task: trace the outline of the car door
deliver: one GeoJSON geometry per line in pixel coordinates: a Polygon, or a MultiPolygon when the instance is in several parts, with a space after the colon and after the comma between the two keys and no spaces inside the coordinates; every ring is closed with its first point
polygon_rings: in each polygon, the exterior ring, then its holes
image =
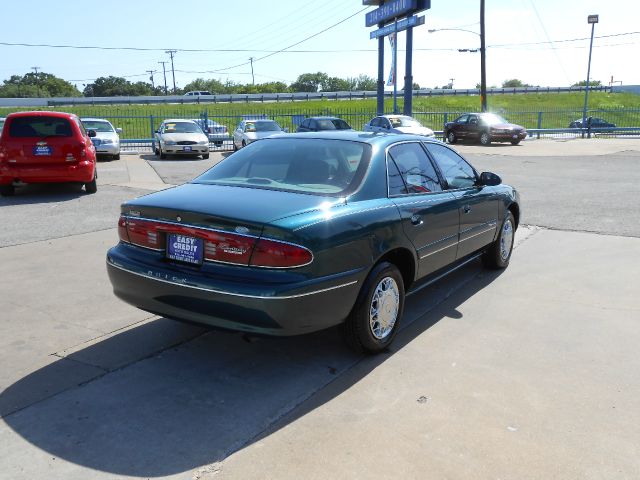
{"type": "Polygon", "coordinates": [[[466,133],[465,138],[469,140],[475,140],[473,141],[479,140],[483,126],[482,127],[480,119],[478,115],[469,115],[468,120],[466,127],[466,133]]]}
{"type": "Polygon", "coordinates": [[[476,185],[478,176],[476,171],[458,154],[452,149],[442,144],[426,143],[426,148],[438,167],[445,182],[445,190],[455,196],[459,215],[459,229],[458,246],[456,258],[460,259],[486,246],[494,241],[498,224],[499,206],[499,198],[494,187],[476,185]]]}
{"type": "Polygon", "coordinates": [[[457,248],[459,225],[458,200],[451,192],[445,191],[435,168],[419,141],[413,142],[401,142],[389,148],[387,158],[388,185],[389,195],[399,210],[402,220],[403,230],[415,247],[419,261],[418,266],[418,276],[421,277],[433,272],[455,261],[457,248]]]}
{"type": "Polygon", "coordinates": [[[469,117],[468,113],[457,118],[454,122],[451,128],[458,139],[465,139],[467,135],[467,126],[469,117]]]}

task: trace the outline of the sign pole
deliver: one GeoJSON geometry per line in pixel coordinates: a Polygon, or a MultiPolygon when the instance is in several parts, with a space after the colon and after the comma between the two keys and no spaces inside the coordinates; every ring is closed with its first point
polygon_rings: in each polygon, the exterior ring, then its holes
{"type": "Polygon", "coordinates": [[[397,46],[398,40],[397,21],[397,17],[394,24],[394,32],[393,55],[393,96],[394,102],[393,109],[393,113],[396,114],[398,113],[397,102],[397,46]]]}
{"type": "Polygon", "coordinates": [[[377,115],[379,116],[384,115],[384,87],[385,83],[384,74],[384,43],[385,37],[382,36],[378,38],[378,70],[377,93],[377,115]]]}
{"type": "MultiPolygon", "coordinates": [[[[585,88],[585,96],[583,112],[582,123],[582,136],[584,139],[584,130],[587,125],[586,124],[588,101],[590,70],[591,58],[595,24],[598,23],[599,18],[598,15],[588,15],[588,21],[592,26],[589,54],[588,65],[587,78],[585,88]]],[[[590,131],[588,131],[588,138],[590,138],[590,131]]]]}
{"type": "Polygon", "coordinates": [[[413,87],[412,64],[413,36],[413,27],[408,27],[406,35],[406,52],[404,94],[403,114],[410,116],[412,115],[412,91],[413,87]]]}

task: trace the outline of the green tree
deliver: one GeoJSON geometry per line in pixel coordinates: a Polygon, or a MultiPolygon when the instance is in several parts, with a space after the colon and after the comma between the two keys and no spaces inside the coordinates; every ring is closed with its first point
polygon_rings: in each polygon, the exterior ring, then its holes
{"type": "Polygon", "coordinates": [[[357,78],[356,86],[355,89],[361,91],[373,91],[377,90],[377,80],[372,77],[368,76],[364,74],[360,74],[357,78]]]}
{"type": "Polygon", "coordinates": [[[344,79],[337,77],[328,77],[321,85],[323,91],[333,92],[342,91],[348,91],[353,90],[357,83],[357,79],[344,79]]]}
{"type": "MultiPolygon", "coordinates": [[[[597,80],[590,80],[589,82],[589,86],[591,87],[598,86],[602,86],[602,85],[601,81],[597,80]]],[[[587,83],[586,80],[572,84],[574,85],[571,86],[579,87],[577,86],[582,86],[582,87],[586,86],[587,83]]]]}
{"type": "Polygon", "coordinates": [[[94,82],[86,85],[83,92],[84,96],[98,96],[102,97],[119,96],[148,96],[156,94],[158,90],[154,90],[151,84],[144,82],[139,82],[133,83],[122,77],[109,76],[97,78],[94,82]]]}
{"type": "Polygon", "coordinates": [[[522,82],[521,80],[517,79],[508,79],[510,80],[505,80],[502,84],[503,89],[504,88],[521,87],[530,87],[531,85],[522,82]]]}
{"type": "Polygon", "coordinates": [[[51,74],[43,72],[36,73],[31,71],[23,76],[17,75],[13,75],[0,86],[0,97],[76,97],[81,95],[79,91],[75,86],[68,82],[51,74]]]}
{"type": "Polygon", "coordinates": [[[301,74],[295,82],[290,86],[291,91],[296,92],[317,92],[323,84],[327,82],[329,78],[327,74],[320,72],[315,73],[309,73],[301,74]]]}

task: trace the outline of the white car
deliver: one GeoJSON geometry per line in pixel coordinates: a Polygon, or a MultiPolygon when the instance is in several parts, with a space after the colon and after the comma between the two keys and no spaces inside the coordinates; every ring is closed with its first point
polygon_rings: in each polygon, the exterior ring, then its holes
{"type": "Polygon", "coordinates": [[[123,132],[121,128],[115,128],[107,119],[93,118],[81,118],[81,122],[86,130],[92,130],[96,132],[96,136],[91,138],[96,150],[97,156],[107,156],[116,160],[120,159],[120,153],[121,151],[119,134],[123,132]]]}
{"type": "Polygon", "coordinates": [[[233,147],[235,151],[245,146],[254,141],[285,132],[276,121],[265,119],[256,119],[254,120],[244,120],[240,122],[233,134],[233,147]]]}
{"type": "Polygon", "coordinates": [[[387,133],[399,133],[420,135],[430,137],[434,137],[434,132],[429,128],[425,127],[417,120],[412,117],[403,115],[385,115],[376,117],[364,125],[364,131],[368,132],[387,133]]]}
{"type": "Polygon", "coordinates": [[[192,156],[190,157],[201,155],[203,159],[209,159],[209,140],[197,123],[191,120],[179,119],[168,119],[163,121],[155,134],[155,154],[164,159],[169,155],[192,156]]]}

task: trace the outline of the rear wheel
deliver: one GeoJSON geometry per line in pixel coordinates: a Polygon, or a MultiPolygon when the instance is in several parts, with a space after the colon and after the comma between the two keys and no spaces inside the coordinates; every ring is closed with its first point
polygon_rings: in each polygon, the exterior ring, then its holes
{"type": "Polygon", "coordinates": [[[509,263],[513,247],[515,232],[515,221],[512,213],[509,211],[503,222],[497,239],[483,255],[482,259],[485,266],[494,269],[502,269],[507,267],[509,263]]]}
{"type": "Polygon", "coordinates": [[[519,144],[520,142],[520,140],[512,140],[511,142],[512,146],[513,144],[514,146],[519,144]]]}
{"type": "Polygon", "coordinates": [[[450,144],[455,144],[457,141],[456,134],[455,136],[454,132],[450,131],[447,136],[447,139],[450,144]]]}
{"type": "Polygon", "coordinates": [[[489,133],[487,132],[483,132],[480,137],[480,143],[485,146],[490,144],[491,142],[491,138],[489,133]]]}
{"type": "Polygon", "coordinates": [[[115,155],[113,157],[114,160],[120,160],[120,153],[119,153],[115,155]]]}
{"type": "Polygon", "coordinates": [[[354,351],[369,353],[379,353],[390,345],[398,331],[403,311],[405,294],[402,275],[396,266],[387,262],[383,262],[375,266],[365,281],[356,301],[355,306],[343,326],[343,331],[346,342],[354,351]]]}
{"type": "Polygon", "coordinates": [[[8,185],[0,185],[0,195],[3,196],[13,196],[15,193],[15,189],[14,185],[10,184],[8,185]]]}
{"type": "Polygon", "coordinates": [[[208,154],[204,154],[203,153],[202,158],[206,160],[207,158],[208,160],[210,155],[207,153],[208,154]]]}
{"type": "Polygon", "coordinates": [[[95,171],[93,180],[91,182],[85,183],[85,190],[87,194],[92,194],[97,192],[97,171],[96,173],[95,171]]]}

